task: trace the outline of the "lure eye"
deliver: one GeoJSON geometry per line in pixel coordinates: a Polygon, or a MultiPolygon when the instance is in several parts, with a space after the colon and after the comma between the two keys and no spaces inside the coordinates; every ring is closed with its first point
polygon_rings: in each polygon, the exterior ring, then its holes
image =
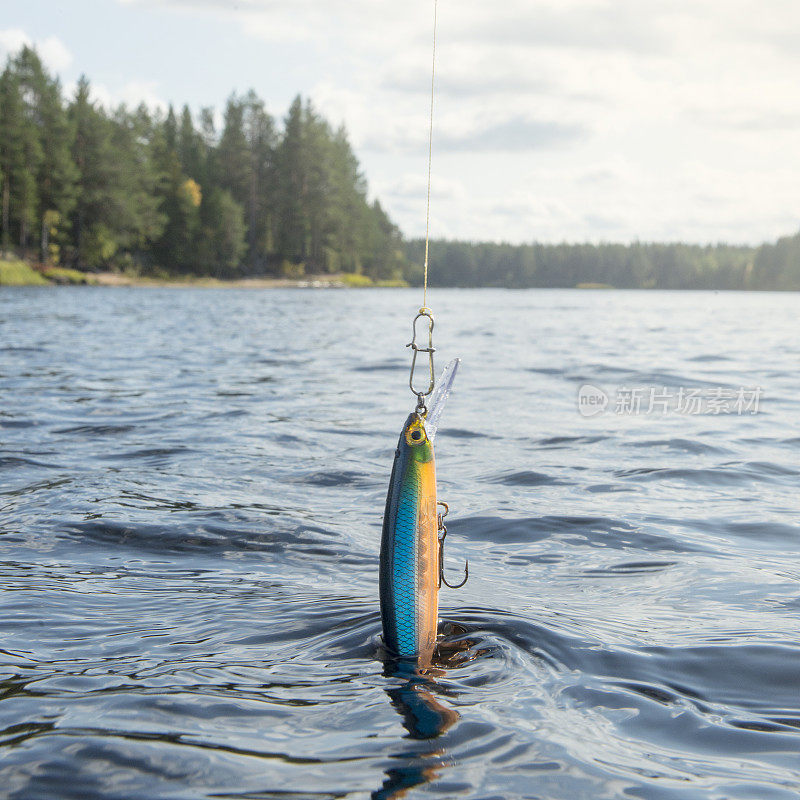
{"type": "Polygon", "coordinates": [[[406,432],[406,440],[408,444],[414,446],[423,444],[426,440],[426,435],[423,427],[419,424],[415,424],[409,427],[406,432]]]}

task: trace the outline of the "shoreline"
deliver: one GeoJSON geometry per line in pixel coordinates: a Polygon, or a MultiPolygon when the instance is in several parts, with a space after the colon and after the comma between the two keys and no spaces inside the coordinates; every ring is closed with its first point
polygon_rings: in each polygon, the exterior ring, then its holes
{"type": "MultiPolygon", "coordinates": [[[[345,273],[308,275],[301,278],[255,277],[223,279],[207,276],[185,275],[162,277],[135,275],[109,271],[99,272],[84,272],[68,268],[35,264],[18,259],[0,257],[0,287],[94,286],[124,288],[149,288],[268,289],[346,289],[371,288],[415,288],[403,280],[375,281],[361,274],[345,273]]],[[[621,287],[599,282],[582,282],[572,286],[536,286],[515,288],[499,286],[452,286],[436,288],[493,288],[511,291],[570,289],[585,291],[659,291],[682,292],[687,291],[724,292],[762,292],[793,293],[800,289],[709,287],[675,287],[667,289],[652,287],[621,287]]]]}
{"type": "Polygon", "coordinates": [[[247,289],[312,288],[340,289],[355,288],[407,288],[408,284],[401,280],[375,281],[363,275],[347,273],[309,275],[298,278],[285,278],[268,276],[224,279],[207,276],[187,275],[163,276],[142,276],[108,271],[102,272],[84,272],[73,269],[35,264],[20,259],[0,257],[0,286],[36,286],[79,285],[116,287],[175,288],[243,288],[247,289]]]}
{"type": "Polygon", "coordinates": [[[93,280],[90,285],[117,287],[182,288],[245,288],[254,289],[277,288],[349,288],[339,275],[310,276],[302,279],[296,279],[261,277],[229,279],[222,279],[210,277],[189,276],[178,278],[162,278],[139,276],[132,276],[109,272],[88,274],[93,280]]]}

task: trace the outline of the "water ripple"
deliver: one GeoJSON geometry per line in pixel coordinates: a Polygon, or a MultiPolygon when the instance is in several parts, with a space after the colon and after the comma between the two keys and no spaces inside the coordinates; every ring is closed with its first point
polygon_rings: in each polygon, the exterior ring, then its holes
{"type": "Polygon", "coordinates": [[[471,579],[462,591],[441,593],[440,638],[432,668],[423,675],[393,662],[383,650],[376,581],[381,518],[398,429],[413,402],[401,379],[409,311],[418,306],[416,292],[326,292],[63,288],[0,292],[0,385],[0,576],[4,631],[0,660],[0,786],[11,800],[170,798],[492,798],[717,800],[797,798],[800,715],[797,682],[800,569],[797,565],[800,419],[789,333],[796,329],[796,297],[765,293],[430,292],[437,315],[437,351],[463,357],[463,366],[436,445],[440,493],[450,504],[447,569],[469,558],[471,579]],[[729,416],[578,414],[575,391],[583,380],[602,387],[764,387],[764,413],[729,416]]]}

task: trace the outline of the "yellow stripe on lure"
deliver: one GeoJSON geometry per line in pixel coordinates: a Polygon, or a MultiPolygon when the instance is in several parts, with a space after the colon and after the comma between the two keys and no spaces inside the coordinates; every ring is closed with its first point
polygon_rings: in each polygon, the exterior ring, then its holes
{"type": "Polygon", "coordinates": [[[412,412],[406,420],[398,442],[389,487],[383,524],[380,563],[379,585],[381,612],[385,645],[392,654],[403,659],[415,659],[421,667],[430,662],[436,642],[438,615],[438,593],[441,572],[434,449],[433,444],[439,417],[452,385],[460,361],[456,358],[445,367],[427,413],[412,412]]]}

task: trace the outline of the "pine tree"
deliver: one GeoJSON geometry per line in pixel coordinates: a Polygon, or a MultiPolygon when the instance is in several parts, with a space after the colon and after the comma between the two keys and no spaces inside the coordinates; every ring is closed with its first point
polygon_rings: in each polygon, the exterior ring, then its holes
{"type": "Polygon", "coordinates": [[[197,239],[200,227],[200,207],[202,200],[202,190],[199,184],[183,171],[179,150],[189,137],[194,144],[194,131],[188,132],[184,121],[179,134],[174,116],[169,113],[162,124],[154,123],[150,141],[151,157],[158,181],[157,195],[160,200],[159,210],[165,221],[161,235],[153,244],[152,250],[156,263],[164,269],[190,272],[194,269],[198,254],[197,239]]]}
{"type": "Polygon", "coordinates": [[[113,185],[109,187],[115,221],[114,232],[119,246],[135,254],[145,255],[151,244],[159,238],[163,230],[166,220],[159,208],[160,204],[157,192],[162,176],[153,160],[149,144],[153,136],[154,123],[146,106],[141,103],[133,113],[121,106],[113,116],[111,144],[114,155],[115,172],[113,185]]]}
{"type": "Polygon", "coordinates": [[[186,175],[197,183],[201,185],[205,182],[205,145],[200,135],[195,129],[190,109],[185,104],[182,110],[178,134],[177,149],[182,171],[186,175]]]}
{"type": "Polygon", "coordinates": [[[3,172],[5,177],[4,210],[8,208],[6,229],[15,228],[21,253],[26,254],[32,232],[36,229],[39,211],[39,201],[37,181],[44,158],[40,138],[40,130],[35,96],[29,87],[30,81],[25,71],[28,65],[30,51],[26,46],[17,58],[9,62],[3,75],[3,172]]]}
{"type": "Polygon", "coordinates": [[[72,213],[73,252],[72,260],[75,266],[98,266],[105,260],[111,257],[116,249],[111,239],[110,227],[112,222],[107,219],[110,190],[114,178],[113,155],[111,144],[111,124],[103,112],[94,105],[90,98],[90,83],[84,75],[80,77],[75,96],[68,109],[68,114],[75,133],[72,151],[73,161],[77,170],[77,201],[72,213]]]}
{"type": "Polygon", "coordinates": [[[36,126],[41,157],[38,172],[35,177],[38,191],[39,226],[41,231],[40,254],[42,262],[50,258],[49,240],[52,229],[58,233],[59,224],[68,222],[68,216],[75,204],[77,171],[71,157],[71,150],[74,134],[62,102],[59,81],[48,76],[35,50],[24,47],[14,62],[22,94],[29,106],[28,113],[36,126]]]}
{"type": "Polygon", "coordinates": [[[274,247],[273,223],[275,200],[275,182],[274,157],[276,137],[273,119],[266,111],[262,100],[254,93],[252,89],[244,98],[244,111],[243,124],[250,157],[249,170],[249,188],[247,200],[248,247],[251,272],[263,271],[274,247]]]}
{"type": "Polygon", "coordinates": [[[236,277],[241,261],[246,249],[244,217],[244,212],[242,207],[227,190],[215,188],[204,197],[200,208],[201,222],[200,244],[198,258],[198,265],[202,273],[222,278],[236,277]]]}
{"type": "Polygon", "coordinates": [[[250,157],[248,144],[244,129],[244,103],[233,94],[228,100],[226,106],[223,129],[215,154],[215,181],[221,188],[226,189],[237,202],[243,206],[247,203],[250,192],[250,157]]]}
{"type": "Polygon", "coordinates": [[[2,239],[3,250],[7,252],[12,240],[11,219],[12,185],[16,191],[16,181],[25,170],[24,159],[24,150],[22,130],[25,124],[23,107],[17,78],[8,65],[0,78],[0,172],[2,176],[2,239]]]}
{"type": "Polygon", "coordinates": [[[332,193],[328,211],[330,236],[330,249],[336,256],[338,263],[332,265],[333,272],[340,270],[359,273],[363,271],[363,244],[370,235],[365,229],[365,222],[370,216],[366,201],[366,184],[359,170],[358,163],[348,141],[345,128],[340,126],[331,143],[330,152],[332,193]]]}
{"type": "Polygon", "coordinates": [[[306,248],[308,221],[305,209],[305,201],[307,190],[307,182],[304,139],[303,104],[299,94],[291,105],[284,123],[283,137],[276,151],[276,177],[278,196],[276,207],[277,240],[278,251],[283,259],[296,264],[303,263],[307,252],[306,248]]]}

